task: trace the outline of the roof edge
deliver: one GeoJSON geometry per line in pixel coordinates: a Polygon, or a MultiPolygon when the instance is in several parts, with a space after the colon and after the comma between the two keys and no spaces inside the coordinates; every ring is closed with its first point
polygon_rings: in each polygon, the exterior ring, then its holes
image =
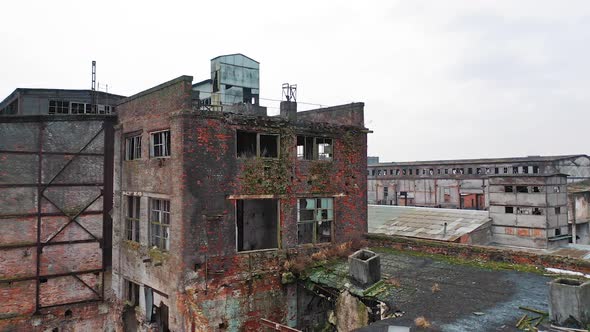
{"type": "Polygon", "coordinates": [[[117,105],[121,105],[127,103],[140,97],[142,97],[157,91],[168,87],[181,82],[187,82],[192,85],[193,77],[188,75],[183,75],[176,78],[158,85],[128,97],[118,102],[117,105]]]}

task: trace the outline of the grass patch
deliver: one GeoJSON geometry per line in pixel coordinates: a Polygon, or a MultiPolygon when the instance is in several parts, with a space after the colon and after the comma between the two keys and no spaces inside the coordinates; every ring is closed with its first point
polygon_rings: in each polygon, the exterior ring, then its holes
{"type": "Polygon", "coordinates": [[[414,251],[401,250],[397,249],[381,247],[370,248],[375,252],[387,254],[404,255],[418,257],[427,258],[455,265],[463,265],[488,270],[495,270],[504,271],[508,270],[531,273],[542,274],[546,273],[545,269],[532,265],[520,264],[505,262],[460,257],[414,251]]]}

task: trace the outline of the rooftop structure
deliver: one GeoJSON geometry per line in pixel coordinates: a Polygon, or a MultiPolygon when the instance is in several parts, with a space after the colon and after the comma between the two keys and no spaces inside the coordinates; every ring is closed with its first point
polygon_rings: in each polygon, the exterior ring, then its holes
{"type": "Polygon", "coordinates": [[[80,114],[109,114],[114,113],[114,106],[120,100],[124,98],[123,96],[108,93],[100,91],[84,90],[58,89],[17,88],[0,103],[0,116],[5,115],[43,115],[47,114],[51,115],[80,114]]]}
{"type": "Polygon", "coordinates": [[[487,211],[427,208],[395,206],[369,205],[368,212],[369,232],[372,233],[421,238],[426,239],[474,244],[486,244],[491,241],[491,220],[487,211]]]}

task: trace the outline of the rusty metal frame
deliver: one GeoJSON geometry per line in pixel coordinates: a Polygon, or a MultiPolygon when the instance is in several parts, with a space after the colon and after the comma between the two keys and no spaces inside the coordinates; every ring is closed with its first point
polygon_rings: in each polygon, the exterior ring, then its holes
{"type": "Polygon", "coordinates": [[[0,184],[0,188],[13,188],[24,187],[37,188],[37,211],[33,213],[26,213],[0,216],[0,219],[18,217],[36,218],[37,223],[36,242],[0,246],[0,250],[6,249],[29,248],[36,247],[37,253],[35,258],[36,270],[35,275],[0,280],[0,283],[8,283],[35,280],[35,312],[39,314],[41,309],[84,303],[103,301],[105,293],[105,277],[104,273],[111,264],[111,241],[112,222],[109,214],[112,207],[112,189],[114,141],[113,136],[113,122],[117,118],[110,116],[74,117],[35,116],[31,117],[13,117],[0,120],[7,120],[1,122],[37,122],[39,134],[36,151],[22,151],[0,150],[2,154],[36,155],[38,160],[37,183],[0,184]],[[100,269],[85,270],[41,275],[41,256],[45,246],[77,244],[82,243],[99,243],[102,250],[102,265],[100,269]],[[102,126],[78,152],[55,152],[43,151],[44,137],[47,122],[62,121],[102,121],[102,126]],[[95,297],[80,301],[68,302],[43,306],[40,300],[41,279],[57,278],[71,276],[94,293],[95,297]],[[69,215],[59,206],[44,194],[49,187],[82,187],[99,187],[101,192],[73,216],[69,215]],[[80,156],[103,156],[103,181],[87,183],[82,182],[72,183],[53,183],[65,171],[72,162],[80,156]],[[43,184],[43,155],[51,155],[72,156],[53,177],[49,182],[43,184]],[[41,236],[42,218],[48,216],[63,216],[68,218],[67,222],[46,241],[42,241],[41,236]],[[99,238],[78,222],[77,217],[102,214],[103,232],[102,238],[99,238]],[[73,222],[92,238],[66,241],[53,241],[57,236],[73,222]],[[79,276],[90,273],[101,274],[102,280],[100,288],[96,290],[79,276]],[[103,153],[94,153],[84,152],[101,134],[104,138],[104,148],[103,153]],[[58,212],[42,212],[42,199],[53,205],[58,212]],[[103,199],[103,209],[96,211],[87,209],[102,197],[103,199]]]}

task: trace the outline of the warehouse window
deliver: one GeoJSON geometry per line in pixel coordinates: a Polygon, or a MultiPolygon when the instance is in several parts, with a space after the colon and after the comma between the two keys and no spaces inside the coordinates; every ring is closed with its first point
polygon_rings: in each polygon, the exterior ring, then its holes
{"type": "Polygon", "coordinates": [[[151,133],[150,148],[150,156],[154,158],[160,158],[169,157],[171,154],[170,130],[166,130],[164,131],[160,131],[151,133]]]}
{"type": "Polygon", "coordinates": [[[126,227],[125,231],[127,240],[132,241],[139,242],[140,210],[140,196],[127,196],[127,208],[126,223],[126,227]]]}
{"type": "Polygon", "coordinates": [[[141,135],[136,135],[134,136],[126,137],[125,142],[125,160],[133,160],[140,159],[141,157],[141,135]]]}
{"type": "Polygon", "coordinates": [[[532,215],[543,215],[543,210],[542,208],[538,208],[534,207],[536,208],[532,208],[532,215]]]}
{"type": "Polygon", "coordinates": [[[332,236],[332,226],[334,219],[333,202],[333,198],[303,198],[298,200],[298,243],[301,244],[314,243],[331,242],[332,236]]]}
{"type": "Polygon", "coordinates": [[[70,103],[69,101],[51,100],[49,102],[49,109],[48,113],[51,114],[69,114],[69,109],[70,103]]]}
{"type": "Polygon", "coordinates": [[[504,186],[504,191],[507,192],[513,192],[514,190],[513,191],[513,186],[504,186]]]}
{"type": "Polygon", "coordinates": [[[505,209],[505,213],[509,214],[513,214],[514,212],[514,208],[511,206],[506,206],[505,209]]]}
{"type": "Polygon", "coordinates": [[[526,186],[516,186],[516,191],[519,193],[528,193],[528,187],[526,186]]]}
{"type": "Polygon", "coordinates": [[[169,250],[170,208],[170,201],[161,199],[150,199],[150,246],[154,246],[163,250],[169,250]]]}

